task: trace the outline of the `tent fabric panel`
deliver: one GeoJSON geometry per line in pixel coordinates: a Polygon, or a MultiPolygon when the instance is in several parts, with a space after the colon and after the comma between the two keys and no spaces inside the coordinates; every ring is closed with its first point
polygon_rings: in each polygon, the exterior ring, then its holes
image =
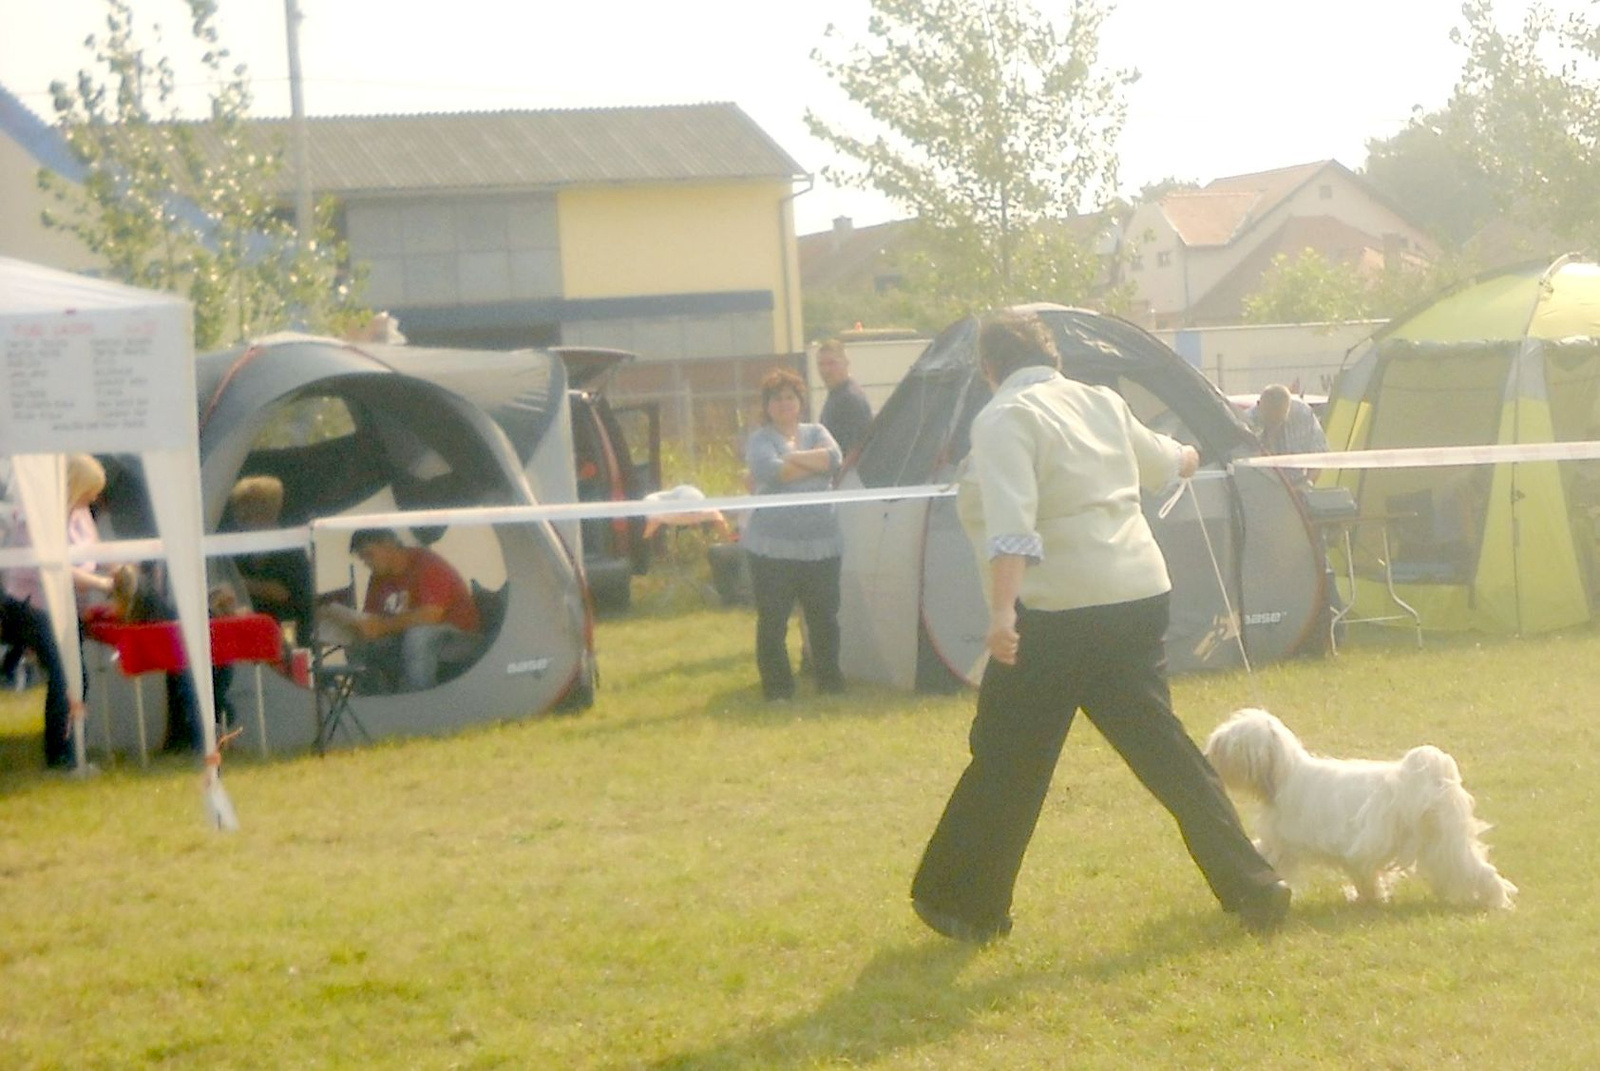
{"type": "Polygon", "coordinates": [[[1309,642],[1321,645],[1325,638],[1326,580],[1327,560],[1320,531],[1312,527],[1301,507],[1300,495],[1279,472],[1247,468],[1234,473],[1233,484],[1241,514],[1238,591],[1233,597],[1235,611],[1242,611],[1245,642],[1252,662],[1267,662],[1290,656],[1309,642]]]}
{"type": "Polygon", "coordinates": [[[1359,449],[1364,440],[1365,417],[1371,412],[1366,400],[1370,382],[1378,364],[1377,350],[1369,351],[1354,364],[1342,370],[1334,383],[1324,423],[1325,438],[1332,449],[1359,449]]]}
{"type": "MultiPolygon", "coordinates": [[[[1445,632],[1490,631],[1506,631],[1486,628],[1475,614],[1473,588],[1469,583],[1406,583],[1397,581],[1394,586],[1396,595],[1418,612],[1424,630],[1445,632]]],[[[1385,582],[1380,578],[1357,576],[1352,598],[1342,567],[1342,556],[1334,555],[1340,590],[1355,609],[1355,616],[1403,614],[1390,598],[1385,582]]],[[[1400,627],[1411,628],[1410,618],[1393,622],[1400,627]]]]}
{"type": "Polygon", "coordinates": [[[1551,411],[1553,442],[1600,440],[1600,342],[1592,340],[1575,340],[1564,342],[1545,342],[1541,344],[1543,356],[1542,371],[1551,411]]]}
{"type": "MultiPolygon", "coordinates": [[[[1518,631],[1540,631],[1578,624],[1589,618],[1588,601],[1568,519],[1568,508],[1559,464],[1552,462],[1497,466],[1496,485],[1505,487],[1504,499],[1491,499],[1491,509],[1502,500],[1510,513],[1510,523],[1491,530],[1508,543],[1514,590],[1510,593],[1512,618],[1518,631]]],[[[1551,406],[1535,389],[1543,387],[1542,348],[1537,341],[1530,343],[1525,367],[1530,386],[1507,406],[1501,441],[1553,442],[1551,406]]]]}
{"type": "Polygon", "coordinates": [[[153,307],[176,306],[187,312],[189,302],[172,294],[137,288],[113,281],[63,271],[11,258],[0,257],[0,275],[6,284],[0,288],[0,314],[31,313],[55,313],[78,310],[148,309],[153,307]]]}
{"type": "Polygon", "coordinates": [[[848,678],[873,681],[908,690],[915,686],[919,622],[927,503],[923,500],[841,506],[837,511],[845,542],[841,566],[841,668],[848,678]]]}
{"type": "Polygon", "coordinates": [[[1506,273],[1450,293],[1387,332],[1385,338],[1438,342],[1520,339],[1525,333],[1538,301],[1541,269],[1506,273]]]}
{"type": "Polygon", "coordinates": [[[977,686],[987,662],[985,601],[980,562],[970,539],[962,527],[954,498],[928,503],[921,583],[921,621],[934,656],[951,674],[972,686],[977,686]]]}
{"type": "Polygon", "coordinates": [[[1372,406],[1371,427],[1362,446],[1368,449],[1487,444],[1496,442],[1505,394],[1517,352],[1515,344],[1487,345],[1415,346],[1387,343],[1381,352],[1382,367],[1376,379],[1376,396],[1369,396],[1372,406]]]}
{"type": "MultiPolygon", "coordinates": [[[[21,506],[33,552],[38,559],[42,594],[68,687],[69,702],[76,706],[82,701],[82,661],[78,634],[76,597],[68,556],[68,503],[66,495],[66,468],[64,454],[31,454],[12,457],[12,488],[21,506]]],[[[73,722],[75,761],[81,763],[84,759],[82,722],[73,722]]]]}
{"type": "Polygon", "coordinates": [[[1560,265],[1550,276],[1550,290],[1541,298],[1526,331],[1530,337],[1553,340],[1581,336],[1592,337],[1600,333],[1600,264],[1568,262],[1560,265]]]}
{"type": "Polygon", "coordinates": [[[361,347],[400,373],[442,386],[484,410],[506,433],[518,458],[526,465],[566,407],[568,377],[564,361],[544,351],[522,350],[505,352],[372,345],[361,347]]]}
{"type": "Polygon", "coordinates": [[[1170,669],[1176,673],[1241,666],[1242,655],[1229,623],[1228,606],[1242,610],[1234,506],[1228,479],[1197,479],[1190,482],[1185,498],[1163,519],[1158,513],[1162,497],[1145,495],[1142,509],[1165,559],[1172,586],[1169,597],[1170,616],[1165,641],[1170,669]]]}

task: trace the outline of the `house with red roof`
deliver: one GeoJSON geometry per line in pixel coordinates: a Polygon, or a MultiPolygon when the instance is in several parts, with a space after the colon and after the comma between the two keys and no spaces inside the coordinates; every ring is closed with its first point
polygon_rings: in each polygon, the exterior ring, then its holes
{"type": "Polygon", "coordinates": [[[1177,189],[1137,206],[1121,231],[1126,278],[1137,290],[1136,317],[1155,329],[1209,326],[1240,323],[1244,300],[1257,290],[1276,257],[1312,249],[1325,259],[1376,274],[1388,266],[1425,265],[1438,255],[1437,244],[1427,233],[1361,177],[1333,159],[1261,172],[1220,178],[1198,189],[1177,189]]]}

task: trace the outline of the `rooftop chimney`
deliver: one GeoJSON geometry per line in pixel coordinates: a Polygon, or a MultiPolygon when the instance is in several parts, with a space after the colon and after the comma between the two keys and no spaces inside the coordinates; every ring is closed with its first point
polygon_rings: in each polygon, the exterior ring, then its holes
{"type": "Polygon", "coordinates": [[[833,247],[836,252],[853,234],[854,229],[851,217],[842,215],[834,218],[833,223],[833,247]]]}

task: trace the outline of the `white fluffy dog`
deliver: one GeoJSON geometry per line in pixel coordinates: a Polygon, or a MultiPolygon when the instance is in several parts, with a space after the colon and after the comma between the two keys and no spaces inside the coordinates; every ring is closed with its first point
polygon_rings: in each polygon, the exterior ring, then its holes
{"type": "Polygon", "coordinates": [[[1264,856],[1291,885],[1304,865],[1319,863],[1338,867],[1351,880],[1357,900],[1385,901],[1394,880],[1415,869],[1438,895],[1451,904],[1490,909],[1510,909],[1517,889],[1487,861],[1487,849],[1477,836],[1489,826],[1474,816],[1474,798],[1464,789],[1456,761],[1433,745],[1413,748],[1396,761],[1347,760],[1313,756],[1278,718],[1261,709],[1242,709],[1212,732],[1203,752],[1231,791],[1250,795],[1262,802],[1258,846],[1264,856]]]}

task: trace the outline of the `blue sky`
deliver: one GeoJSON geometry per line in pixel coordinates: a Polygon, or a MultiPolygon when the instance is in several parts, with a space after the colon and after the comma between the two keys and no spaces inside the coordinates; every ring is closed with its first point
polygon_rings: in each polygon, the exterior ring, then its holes
{"type": "MultiPolygon", "coordinates": [[[[416,5],[357,0],[299,0],[305,19],[300,40],[307,109],[313,115],[736,101],[810,172],[830,162],[827,148],[807,136],[802,117],[807,106],[831,115],[848,114],[847,105],[809,58],[830,22],[853,35],[864,31],[868,0],[806,0],[797,4],[759,0],[679,0],[672,4],[626,0],[540,0],[520,5],[498,0],[452,0],[445,4],[416,5]]],[[[1275,0],[1214,0],[1206,4],[1168,0],[1122,0],[1103,28],[1102,61],[1140,70],[1140,80],[1128,90],[1129,118],[1118,147],[1124,190],[1170,175],[1197,180],[1330,158],[1359,169],[1368,139],[1395,134],[1417,107],[1434,108],[1446,101],[1465,57],[1448,35],[1460,21],[1460,0],[1349,0],[1337,5],[1275,0]]],[[[83,38],[101,25],[102,0],[0,0],[0,80],[45,118],[50,115],[47,85],[86,64],[83,38]]],[[[260,115],[288,113],[283,0],[223,0],[223,42],[250,67],[260,115]]],[[[819,183],[795,203],[800,232],[821,229],[841,213],[864,225],[896,216],[895,207],[876,196],[819,183]]],[[[140,23],[163,22],[173,46],[187,46],[180,0],[137,0],[140,23]]],[[[1527,0],[1500,0],[1502,19],[1519,20],[1527,0]]],[[[1593,0],[1553,0],[1555,9],[1594,8],[1593,0]]]]}

